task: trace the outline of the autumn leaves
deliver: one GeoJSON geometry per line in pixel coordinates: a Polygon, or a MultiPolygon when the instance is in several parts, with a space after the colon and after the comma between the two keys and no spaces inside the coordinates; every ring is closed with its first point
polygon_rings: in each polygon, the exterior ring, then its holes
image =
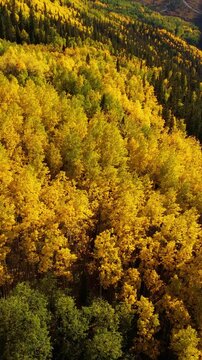
{"type": "MultiPolygon", "coordinates": [[[[37,278],[51,274],[70,287],[81,306],[94,297],[101,297],[116,305],[121,304],[122,320],[129,315],[133,325],[128,324],[125,336],[127,354],[144,354],[155,360],[171,341],[172,352],[183,354],[178,338],[193,337],[193,343],[187,346],[191,354],[197,354],[198,335],[195,330],[200,328],[200,305],[201,300],[199,275],[201,258],[199,216],[201,209],[201,153],[199,144],[178,128],[178,124],[168,131],[161,116],[162,109],[157,103],[153,89],[144,78],[148,68],[136,59],[119,58],[119,68],[117,72],[117,59],[106,50],[90,46],[66,50],[64,54],[50,51],[44,46],[22,48],[2,43],[5,48],[1,60],[0,97],[0,156],[1,166],[0,181],[1,199],[0,216],[1,222],[0,245],[1,249],[0,282],[3,289],[23,280],[33,281],[37,278]],[[133,339],[128,343],[127,336],[131,330],[133,339]],[[91,66],[86,60],[89,53],[91,66]],[[10,52],[14,58],[8,60],[10,52]]],[[[111,334],[107,328],[101,333],[96,324],[93,341],[89,341],[89,355],[93,357],[100,345],[101,337],[108,345],[108,355],[102,359],[120,358],[121,353],[121,336],[116,325],[111,334]],[[117,346],[112,356],[110,341],[111,335],[117,346]]],[[[106,305],[95,303],[91,307],[98,318],[106,305]]],[[[74,306],[71,299],[61,298],[57,306],[74,306]]],[[[59,321],[66,327],[64,314],[59,321]]],[[[85,309],[86,315],[90,319],[90,310],[85,309]]],[[[108,303],[109,311],[114,311],[108,303]]]]}

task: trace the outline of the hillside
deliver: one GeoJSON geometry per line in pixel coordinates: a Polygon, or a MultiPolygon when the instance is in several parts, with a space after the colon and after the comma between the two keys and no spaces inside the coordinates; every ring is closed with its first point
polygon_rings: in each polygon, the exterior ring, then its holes
{"type": "MultiPolygon", "coordinates": [[[[185,40],[194,45],[199,45],[200,36],[200,32],[198,28],[189,22],[183,20],[186,20],[178,14],[174,12],[165,11],[165,3],[151,1],[147,1],[113,0],[102,0],[101,2],[107,5],[110,11],[115,11],[122,14],[129,15],[134,19],[142,21],[147,24],[164,29],[185,40]],[[141,5],[148,5],[147,7],[141,5]]],[[[174,5],[174,7],[180,11],[178,2],[175,1],[171,7],[172,9],[174,5]]],[[[170,8],[169,4],[170,3],[166,2],[166,8],[170,8]]],[[[182,6],[186,9],[185,5],[182,6]]],[[[200,20],[197,24],[199,25],[200,20]]]]}
{"type": "Polygon", "coordinates": [[[147,78],[154,86],[156,95],[163,107],[163,115],[168,125],[172,123],[173,116],[185,120],[188,133],[202,139],[201,115],[202,111],[201,101],[202,63],[202,52],[193,47],[164,29],[160,29],[132,17],[125,15],[125,8],[118,14],[116,7],[112,12],[112,4],[105,5],[105,1],[101,2],[74,3],[68,2],[69,6],[62,6],[57,2],[46,1],[46,7],[37,1],[30,4],[27,0],[22,5],[20,1],[12,2],[4,0],[1,9],[2,16],[0,26],[0,32],[6,39],[20,43],[26,42],[31,43],[50,43],[59,48],[78,43],[85,39],[90,38],[96,41],[100,41],[112,47],[116,53],[123,50],[128,54],[135,55],[145,61],[151,68],[147,78]]]}
{"type": "Polygon", "coordinates": [[[200,360],[202,353],[201,241],[202,185],[202,152],[198,138],[202,138],[201,120],[202,108],[202,52],[173,34],[127,14],[124,6],[119,11],[104,1],[74,1],[0,0],[0,127],[0,355],[3,360],[200,360]]]}
{"type": "Polygon", "coordinates": [[[152,9],[166,15],[177,16],[187,21],[192,22],[200,26],[200,24],[202,17],[202,4],[201,0],[191,0],[185,1],[181,0],[175,1],[169,0],[171,1],[159,0],[155,1],[151,0],[139,0],[138,2],[144,5],[148,6],[152,9]]]}

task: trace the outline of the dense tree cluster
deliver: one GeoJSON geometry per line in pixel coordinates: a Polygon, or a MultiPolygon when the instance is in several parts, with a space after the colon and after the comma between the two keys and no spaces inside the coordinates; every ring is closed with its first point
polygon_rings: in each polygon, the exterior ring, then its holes
{"type": "Polygon", "coordinates": [[[147,79],[154,87],[158,100],[163,106],[163,116],[168,126],[172,127],[176,118],[185,120],[188,133],[202,140],[202,128],[201,124],[202,114],[202,84],[202,52],[174,35],[182,32],[194,35],[196,30],[188,27],[187,23],[176,24],[178,31],[174,27],[173,34],[164,29],[172,30],[163,21],[164,17],[153,16],[158,20],[156,26],[150,25],[156,23],[152,20],[152,14],[144,9],[139,5],[133,5],[131,10],[129,4],[122,7],[114,5],[114,1],[104,1],[100,2],[92,1],[53,1],[47,0],[43,2],[36,0],[32,1],[26,0],[0,0],[0,37],[19,43],[47,43],[58,49],[63,49],[67,46],[81,45],[82,41],[89,38],[106,44],[116,54],[123,51],[128,55],[134,55],[142,59],[151,69],[149,73],[145,75],[147,79]],[[160,28],[157,27],[159,20],[161,24],[160,28]]]}
{"type": "Polygon", "coordinates": [[[166,127],[162,115],[163,109],[158,103],[148,79],[154,73],[141,61],[134,57],[128,58],[125,53],[114,56],[106,45],[86,40],[82,46],[74,46],[58,51],[50,45],[16,45],[1,40],[0,75],[0,227],[0,287],[2,296],[0,300],[0,351],[3,360],[32,359],[106,360],[127,359],[196,359],[200,359],[202,314],[201,281],[201,240],[200,215],[202,208],[202,155],[199,143],[193,138],[188,138],[182,125],[173,119],[172,128],[166,127]]]}
{"type": "MultiPolygon", "coordinates": [[[[159,2],[154,1],[150,1],[150,8],[142,5],[144,1],[117,0],[102,0],[102,3],[106,4],[111,11],[128,15],[137,20],[140,20],[147,24],[153,25],[153,26],[165,29],[170,32],[196,46],[199,42],[200,36],[200,30],[194,25],[189,22],[183,20],[178,17],[172,16],[166,16],[162,14],[165,12],[160,13],[153,10],[159,7],[159,2]]],[[[182,0],[170,0],[168,3],[164,4],[164,8],[170,8],[172,5],[177,8],[179,7],[179,2],[182,3],[182,0]]],[[[181,10],[181,16],[183,19],[183,5],[181,10]]],[[[145,1],[146,5],[148,3],[145,1]]]]}

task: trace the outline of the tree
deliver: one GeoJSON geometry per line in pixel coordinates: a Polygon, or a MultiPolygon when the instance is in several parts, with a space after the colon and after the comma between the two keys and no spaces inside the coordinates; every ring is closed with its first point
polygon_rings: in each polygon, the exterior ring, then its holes
{"type": "Polygon", "coordinates": [[[21,283],[16,288],[8,298],[0,300],[0,351],[2,360],[46,360],[50,359],[51,353],[51,346],[48,327],[50,317],[47,308],[47,304],[45,298],[38,291],[32,290],[28,285],[21,283]]]}
{"type": "Polygon", "coordinates": [[[101,286],[107,288],[112,285],[115,286],[120,279],[122,275],[123,270],[122,269],[121,261],[119,255],[119,250],[117,244],[117,237],[110,233],[110,231],[106,231],[97,236],[95,243],[95,259],[98,259],[100,264],[98,269],[101,286]]]}
{"type": "Polygon", "coordinates": [[[55,342],[54,347],[54,358],[58,360],[61,359],[66,359],[73,360],[80,359],[82,355],[85,351],[85,343],[87,336],[88,326],[88,322],[82,311],[77,308],[74,299],[61,293],[56,296],[55,305],[55,315],[54,313],[56,324],[54,331],[55,342]]]}
{"type": "Polygon", "coordinates": [[[139,353],[143,353],[147,355],[152,359],[156,359],[159,353],[158,342],[154,337],[159,328],[160,323],[159,322],[158,315],[154,313],[154,307],[151,301],[146,298],[142,296],[141,297],[138,303],[138,307],[137,312],[139,317],[137,321],[137,336],[134,340],[135,345],[134,346],[135,352],[139,353]]]}
{"type": "Polygon", "coordinates": [[[119,359],[122,354],[121,346],[122,344],[122,337],[119,331],[118,332],[119,320],[118,316],[115,312],[111,305],[105,301],[101,300],[96,300],[88,307],[83,308],[84,314],[88,320],[89,324],[89,330],[88,339],[86,345],[86,353],[85,360],[114,360],[119,359]]]}
{"type": "Polygon", "coordinates": [[[197,346],[199,342],[199,338],[197,337],[197,333],[195,329],[194,329],[190,326],[186,327],[188,328],[177,330],[179,331],[173,331],[172,337],[171,340],[171,348],[178,357],[179,360],[188,360],[192,359],[195,360],[199,360],[201,357],[201,353],[198,349],[197,346]]]}

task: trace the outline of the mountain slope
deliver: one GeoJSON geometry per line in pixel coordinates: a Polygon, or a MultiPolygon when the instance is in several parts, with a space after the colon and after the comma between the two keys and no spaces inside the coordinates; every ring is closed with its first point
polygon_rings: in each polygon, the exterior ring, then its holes
{"type": "Polygon", "coordinates": [[[140,0],[139,2],[143,4],[151,7],[151,9],[158,11],[163,14],[181,17],[187,21],[190,21],[199,25],[200,25],[201,15],[202,17],[202,11],[201,0],[191,0],[185,1],[181,0],[175,1],[167,1],[163,0],[155,1],[156,2],[149,0],[140,0]]]}
{"type": "Polygon", "coordinates": [[[137,20],[138,19],[143,22],[152,25],[156,27],[164,28],[164,29],[185,40],[194,45],[196,45],[199,43],[200,33],[199,29],[195,26],[190,23],[191,22],[186,22],[180,19],[180,17],[176,17],[166,16],[166,14],[157,12],[153,10],[155,9],[158,11],[158,7],[157,3],[156,6],[153,4],[154,9],[143,6],[140,4],[144,4],[144,1],[136,1],[124,0],[126,1],[120,0],[116,1],[112,0],[104,0],[103,2],[111,11],[128,15],[133,18],[137,20]]]}
{"type": "Polygon", "coordinates": [[[111,55],[108,47],[98,43],[70,47],[63,52],[57,51],[51,46],[33,45],[13,45],[3,41],[1,45],[0,75],[0,149],[1,171],[0,178],[1,200],[0,216],[1,222],[1,291],[7,299],[0,299],[0,344],[1,352],[6,360],[8,350],[20,358],[39,359],[63,359],[93,359],[98,356],[102,359],[140,358],[159,359],[168,355],[171,360],[185,351],[198,359],[201,318],[200,268],[201,250],[201,233],[199,223],[199,215],[202,209],[201,173],[202,155],[199,144],[174,125],[172,131],[166,128],[161,114],[162,109],[154,95],[153,89],[146,79],[150,70],[137,58],[111,55]],[[32,291],[23,284],[13,293],[8,292],[14,285],[25,280],[30,282],[32,291]],[[31,347],[27,338],[27,326],[32,340],[31,347]],[[181,337],[189,340],[181,342],[181,337]]]}
{"type": "Polygon", "coordinates": [[[164,29],[160,29],[125,15],[101,2],[61,1],[1,1],[1,32],[6,39],[0,40],[0,303],[0,351],[2,360],[96,360],[153,360],[200,359],[202,346],[201,270],[202,154],[199,140],[187,135],[182,117],[186,117],[189,132],[199,136],[201,123],[201,52],[164,29]]]}
{"type": "Polygon", "coordinates": [[[1,19],[0,32],[4,38],[21,43],[25,41],[33,43],[50,43],[59,48],[74,44],[88,38],[99,41],[112,46],[115,52],[124,51],[128,54],[133,54],[144,60],[153,70],[153,75],[150,71],[150,80],[154,86],[158,100],[162,103],[164,111],[163,115],[168,124],[173,123],[173,115],[179,119],[185,119],[188,133],[202,139],[202,130],[201,121],[202,115],[201,96],[202,68],[202,52],[194,47],[190,46],[185,42],[163,29],[157,28],[128,16],[121,14],[111,10],[111,6],[100,2],[89,2],[83,3],[79,1],[75,3],[68,2],[68,5],[61,6],[59,2],[46,1],[45,6],[38,2],[21,1],[11,2],[1,0],[1,19]]]}

